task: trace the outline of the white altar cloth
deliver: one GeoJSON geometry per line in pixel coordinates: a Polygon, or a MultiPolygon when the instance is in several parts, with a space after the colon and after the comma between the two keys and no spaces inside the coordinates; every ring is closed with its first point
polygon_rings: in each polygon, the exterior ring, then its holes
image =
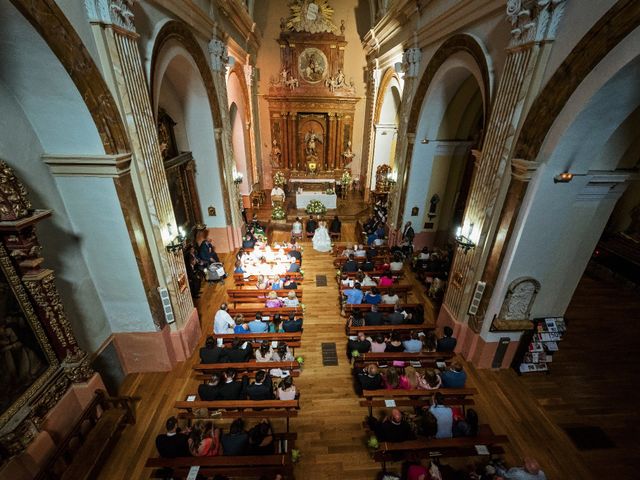
{"type": "Polygon", "coordinates": [[[322,202],[327,209],[337,209],[337,196],[334,194],[328,194],[321,192],[306,191],[301,193],[296,193],[296,209],[305,209],[309,203],[313,200],[318,200],[322,202]]]}
{"type": "Polygon", "coordinates": [[[300,178],[292,177],[289,179],[289,183],[336,183],[336,180],[333,178],[316,178],[302,177],[300,178]]]}

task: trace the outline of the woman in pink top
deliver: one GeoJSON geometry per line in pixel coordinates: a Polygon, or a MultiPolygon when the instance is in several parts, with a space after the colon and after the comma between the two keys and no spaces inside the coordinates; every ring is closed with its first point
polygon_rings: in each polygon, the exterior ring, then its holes
{"type": "Polygon", "coordinates": [[[410,385],[408,379],[404,375],[400,375],[395,367],[391,366],[392,367],[388,367],[383,379],[386,389],[409,389],[410,385]]]}
{"type": "Polygon", "coordinates": [[[385,272],[382,277],[380,277],[379,283],[379,287],[389,287],[393,285],[393,279],[391,273],[387,272],[385,272]]]}
{"type": "Polygon", "coordinates": [[[381,334],[377,334],[375,338],[371,340],[371,346],[370,351],[373,353],[381,353],[385,352],[387,344],[386,344],[384,336],[381,334]]]}
{"type": "Polygon", "coordinates": [[[270,291],[267,297],[267,302],[266,300],[265,307],[268,308],[279,308],[283,306],[283,304],[282,300],[278,298],[276,291],[270,291]]]}
{"type": "Polygon", "coordinates": [[[291,375],[289,375],[282,380],[279,385],[277,391],[277,398],[280,400],[295,400],[296,396],[296,388],[293,384],[293,379],[291,375]]]}

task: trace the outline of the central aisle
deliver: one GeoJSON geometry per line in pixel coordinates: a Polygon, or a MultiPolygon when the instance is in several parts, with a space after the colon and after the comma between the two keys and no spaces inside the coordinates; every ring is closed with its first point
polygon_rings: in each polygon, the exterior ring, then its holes
{"type": "Polygon", "coordinates": [[[292,430],[298,434],[297,444],[303,456],[296,469],[296,478],[307,479],[374,479],[379,467],[371,458],[364,444],[364,434],[362,423],[367,412],[366,408],[360,407],[352,385],[351,367],[345,353],[346,340],[344,326],[346,321],[340,315],[338,292],[332,254],[315,252],[310,243],[305,242],[303,256],[305,310],[301,354],[305,360],[302,375],[295,380],[301,394],[301,409],[298,417],[292,420],[292,430]],[[334,342],[337,348],[339,366],[322,366],[321,343],[334,342]],[[316,275],[327,275],[327,287],[315,286],[316,275]]]}

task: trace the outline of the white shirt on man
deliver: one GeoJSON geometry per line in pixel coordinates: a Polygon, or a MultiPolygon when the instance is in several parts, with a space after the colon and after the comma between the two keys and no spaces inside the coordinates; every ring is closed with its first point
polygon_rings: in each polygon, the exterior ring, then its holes
{"type": "Polygon", "coordinates": [[[235,323],[233,319],[227,311],[221,309],[216,312],[214,319],[214,334],[221,334],[232,333],[235,326],[235,323]]]}

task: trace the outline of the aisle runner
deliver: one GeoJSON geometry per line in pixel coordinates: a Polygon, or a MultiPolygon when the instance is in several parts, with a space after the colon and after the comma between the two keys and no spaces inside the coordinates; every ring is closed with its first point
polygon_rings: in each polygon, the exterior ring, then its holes
{"type": "Polygon", "coordinates": [[[338,366],[338,361],[336,347],[336,343],[322,343],[321,346],[323,362],[323,366],[338,366]]]}

